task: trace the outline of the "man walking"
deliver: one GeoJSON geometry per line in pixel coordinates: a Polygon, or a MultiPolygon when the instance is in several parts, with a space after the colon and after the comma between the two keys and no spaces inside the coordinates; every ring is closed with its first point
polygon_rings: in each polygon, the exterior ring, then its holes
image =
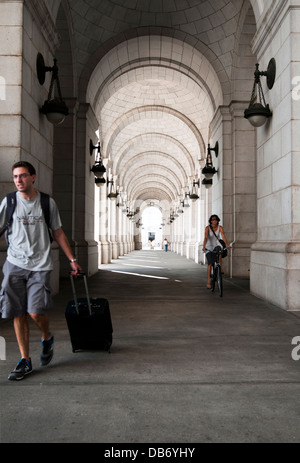
{"type": "MultiPolygon", "coordinates": [[[[38,326],[41,332],[41,351],[40,362],[42,366],[48,365],[53,357],[53,349],[54,339],[49,330],[49,324],[48,311],[51,305],[50,284],[50,275],[53,268],[51,253],[51,243],[49,231],[41,201],[41,193],[34,188],[36,177],[36,170],[29,162],[21,161],[13,165],[12,169],[14,182],[17,190],[15,209],[7,231],[8,248],[6,261],[3,267],[4,276],[0,296],[0,309],[3,318],[13,318],[15,332],[21,356],[21,359],[9,376],[8,380],[21,380],[26,375],[32,372],[32,365],[29,353],[29,331],[28,314],[38,326]]],[[[53,199],[49,197],[49,227],[52,231],[53,236],[69,260],[73,274],[77,274],[81,268],[76,261],[66,236],[61,227],[62,225],[57,207],[53,199]]],[[[0,230],[6,225],[8,201],[5,197],[0,206],[0,230]]]]}

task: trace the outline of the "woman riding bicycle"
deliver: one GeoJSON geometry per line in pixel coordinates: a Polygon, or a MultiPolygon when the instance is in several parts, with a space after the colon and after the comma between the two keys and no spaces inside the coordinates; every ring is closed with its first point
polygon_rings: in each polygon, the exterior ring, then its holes
{"type": "MultiPolygon", "coordinates": [[[[210,279],[211,275],[211,267],[215,259],[215,255],[211,252],[218,246],[221,246],[218,239],[222,239],[225,243],[225,247],[229,248],[226,237],[224,233],[223,226],[219,225],[220,219],[215,213],[209,219],[209,225],[205,229],[205,236],[203,246],[203,252],[208,251],[206,254],[207,262],[208,262],[207,275],[208,280],[207,283],[207,288],[211,289],[212,287],[210,279]]],[[[221,255],[220,257],[220,264],[221,262],[221,255]]]]}

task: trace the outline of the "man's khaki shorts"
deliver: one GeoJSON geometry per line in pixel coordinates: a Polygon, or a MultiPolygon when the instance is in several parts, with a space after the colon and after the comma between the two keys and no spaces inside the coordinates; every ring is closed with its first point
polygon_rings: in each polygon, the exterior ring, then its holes
{"type": "Polygon", "coordinates": [[[4,275],[0,295],[0,312],[2,312],[2,318],[12,318],[24,315],[28,313],[45,315],[51,307],[52,303],[50,285],[50,277],[51,271],[31,271],[23,269],[12,264],[6,260],[2,270],[4,275]]]}

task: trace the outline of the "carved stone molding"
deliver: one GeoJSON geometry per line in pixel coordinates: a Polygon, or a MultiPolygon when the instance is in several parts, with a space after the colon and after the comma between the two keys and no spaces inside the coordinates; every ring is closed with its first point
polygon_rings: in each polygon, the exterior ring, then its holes
{"type": "Polygon", "coordinates": [[[29,10],[33,17],[40,26],[45,39],[53,53],[54,54],[56,50],[59,46],[61,41],[61,37],[57,31],[56,27],[50,14],[44,0],[25,0],[25,5],[29,10]]]}

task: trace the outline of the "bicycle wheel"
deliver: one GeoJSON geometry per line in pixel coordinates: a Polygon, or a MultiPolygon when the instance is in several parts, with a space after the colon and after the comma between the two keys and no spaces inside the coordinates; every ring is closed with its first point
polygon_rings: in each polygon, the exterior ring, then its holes
{"type": "Polygon", "coordinates": [[[216,278],[219,291],[221,298],[223,295],[223,288],[222,277],[221,270],[220,266],[217,266],[216,271],[216,278]]]}
{"type": "Polygon", "coordinates": [[[216,275],[216,269],[215,265],[212,266],[211,279],[211,290],[213,293],[215,289],[216,275]]]}

